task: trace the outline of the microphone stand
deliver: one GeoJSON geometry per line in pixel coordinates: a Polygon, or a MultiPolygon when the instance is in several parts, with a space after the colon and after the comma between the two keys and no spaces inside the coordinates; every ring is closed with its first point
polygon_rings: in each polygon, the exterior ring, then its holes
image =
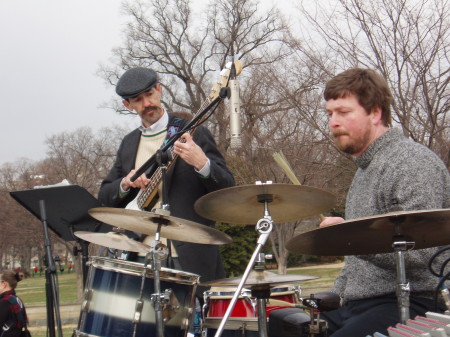
{"type": "MultiPolygon", "coordinates": [[[[229,88],[221,88],[218,96],[202,111],[195,116],[185,127],[170,138],[166,144],[162,147],[141,166],[130,179],[133,182],[144,173],[148,176],[152,174],[158,166],[162,168],[162,201],[160,209],[155,210],[155,213],[163,215],[170,215],[170,208],[168,200],[167,181],[167,164],[171,159],[169,150],[176,141],[187,131],[198,126],[207,112],[222,100],[228,96],[229,88]]],[[[151,296],[151,301],[154,308],[155,314],[157,337],[164,337],[164,326],[163,313],[162,309],[165,304],[169,303],[168,291],[161,292],[160,280],[161,260],[167,257],[167,253],[164,253],[160,241],[160,233],[161,227],[165,225],[168,220],[162,218],[158,220],[158,227],[151,245],[151,256],[154,275],[154,292],[151,296]]],[[[142,300],[143,285],[141,284],[141,294],[136,304],[136,310],[133,322],[134,326],[133,337],[136,335],[137,325],[140,320],[140,316],[143,305],[142,300]]],[[[145,263],[142,283],[145,281],[146,267],[149,254],[145,257],[145,263]]],[[[172,263],[171,256],[168,256],[168,263],[172,263]]],[[[172,245],[168,239],[168,246],[172,245]]]]}

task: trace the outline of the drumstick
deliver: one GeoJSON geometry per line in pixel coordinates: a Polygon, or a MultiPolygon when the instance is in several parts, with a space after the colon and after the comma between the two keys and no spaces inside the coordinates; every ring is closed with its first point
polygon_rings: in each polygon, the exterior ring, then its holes
{"type": "Polygon", "coordinates": [[[267,301],[266,305],[270,307],[271,306],[289,307],[300,308],[305,308],[305,306],[301,304],[288,302],[286,301],[278,300],[269,298],[267,301]]]}
{"type": "MultiPolygon", "coordinates": [[[[277,163],[283,170],[293,184],[297,185],[301,185],[300,181],[298,179],[292,169],[289,163],[282,152],[280,151],[281,152],[277,152],[273,153],[273,157],[274,159],[277,163]]],[[[321,214],[319,214],[320,220],[323,221],[325,217],[321,214]]]]}

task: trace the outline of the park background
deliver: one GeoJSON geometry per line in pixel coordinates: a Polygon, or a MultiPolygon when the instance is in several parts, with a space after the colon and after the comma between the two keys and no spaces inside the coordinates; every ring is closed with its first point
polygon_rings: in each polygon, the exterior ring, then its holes
{"type": "MultiPolygon", "coordinates": [[[[99,98],[97,107],[82,108],[71,103],[83,101],[87,94],[78,94],[76,89],[50,91],[39,81],[26,85],[12,81],[26,68],[17,68],[8,82],[2,79],[1,88],[13,89],[3,101],[16,103],[12,107],[3,109],[5,135],[10,135],[2,141],[7,148],[18,144],[7,131],[13,130],[31,146],[35,141],[25,127],[32,125],[32,132],[44,137],[45,154],[4,161],[0,168],[0,210],[1,214],[0,267],[19,268],[26,272],[35,266],[44,267],[44,245],[42,223],[11,198],[10,192],[55,184],[65,181],[82,187],[95,197],[101,181],[111,167],[121,138],[139,123],[136,116],[123,108],[113,93],[115,83],[124,70],[136,66],[151,67],[160,73],[165,107],[171,111],[197,112],[219,78],[220,70],[232,59],[240,59],[244,67],[239,76],[243,147],[236,149],[230,147],[228,101],[220,106],[206,124],[214,136],[238,185],[254,184],[256,180],[290,184],[289,179],[272,158],[276,151],[284,154],[302,185],[320,188],[336,195],[338,201],[325,215],[345,215],[345,196],[356,168],[352,158],[340,152],[329,135],[322,93],[325,82],[340,71],[356,66],[376,69],[386,78],[393,93],[393,127],[401,129],[406,136],[430,148],[450,167],[449,106],[450,7],[447,0],[376,0],[369,3],[359,0],[277,2],[242,0],[220,0],[199,5],[196,1],[177,0],[137,1],[120,2],[120,29],[111,32],[117,39],[92,72],[108,93],[107,98],[99,98]],[[49,132],[27,116],[43,118],[47,107],[59,107],[43,124],[56,126],[49,132]],[[46,102],[22,109],[19,103],[37,102],[37,97],[46,97],[46,102]],[[94,127],[93,119],[101,113],[104,128],[94,127]],[[77,116],[78,111],[87,109],[93,118],[77,116]],[[74,117],[83,120],[83,127],[72,121],[74,117]],[[111,127],[108,116],[119,121],[111,127]],[[24,96],[11,96],[25,89],[24,96]],[[56,120],[66,121],[62,128],[56,120]]],[[[274,265],[281,275],[290,268],[307,263],[327,263],[341,260],[338,256],[317,257],[290,253],[285,247],[286,242],[297,234],[318,227],[318,216],[276,226],[264,251],[274,254],[274,265]]],[[[221,248],[229,276],[241,274],[254,247],[256,235],[253,228],[219,223],[217,227],[232,236],[234,242],[221,248]]],[[[72,253],[77,244],[52,234],[53,251],[67,273],[67,266],[72,260],[77,281],[77,301],[81,298],[80,258],[72,253]]],[[[74,82],[81,88],[84,84],[74,77],[61,80],[57,87],[65,88],[64,81],[74,82]]],[[[49,74],[61,74],[64,70],[56,67],[44,67],[49,74]]],[[[44,50],[50,55],[59,46],[55,43],[44,50]]],[[[61,23],[43,20],[56,30],[61,23]]],[[[90,254],[95,255],[99,249],[92,244],[90,254]]],[[[109,36],[103,29],[96,39],[109,36]]],[[[75,57],[72,64],[83,60],[75,57]]],[[[76,17],[84,18],[81,10],[76,17]]],[[[71,21],[75,26],[84,22],[71,21]]]]}

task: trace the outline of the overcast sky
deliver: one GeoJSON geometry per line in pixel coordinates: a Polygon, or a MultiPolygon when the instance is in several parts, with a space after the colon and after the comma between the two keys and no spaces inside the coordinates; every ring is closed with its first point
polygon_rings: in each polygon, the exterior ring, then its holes
{"type": "MultiPolygon", "coordinates": [[[[112,110],[98,107],[115,96],[114,88],[105,84],[101,78],[96,75],[100,63],[107,63],[112,54],[112,48],[121,45],[126,17],[120,13],[121,0],[1,0],[0,5],[0,96],[1,100],[0,165],[23,158],[38,160],[46,158],[45,138],[66,131],[74,131],[81,126],[88,126],[96,130],[104,126],[119,124],[131,129],[138,125],[140,119],[117,115],[112,110]]],[[[268,5],[273,0],[265,0],[259,4],[268,5]]],[[[282,4],[290,1],[283,0],[282,4]]]]}
{"type": "Polygon", "coordinates": [[[121,0],[25,0],[8,1],[0,1],[0,95],[1,99],[0,166],[6,162],[13,162],[22,157],[34,160],[44,159],[46,155],[45,137],[67,131],[73,131],[82,126],[89,126],[96,130],[104,126],[110,126],[114,124],[125,124],[131,128],[138,124],[138,120],[116,114],[111,110],[98,108],[102,104],[115,95],[113,87],[107,87],[103,80],[95,74],[100,63],[107,63],[113,47],[118,46],[122,40],[125,17],[119,13],[121,0]]]}

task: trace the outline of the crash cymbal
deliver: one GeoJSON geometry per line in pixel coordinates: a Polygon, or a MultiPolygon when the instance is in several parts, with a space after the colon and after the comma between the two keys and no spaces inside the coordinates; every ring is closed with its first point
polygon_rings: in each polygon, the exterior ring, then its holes
{"type": "Polygon", "coordinates": [[[96,219],[107,224],[128,230],[148,235],[154,235],[158,227],[158,223],[162,224],[160,232],[161,237],[173,240],[195,243],[206,244],[212,244],[217,245],[229,243],[233,240],[229,236],[222,232],[213,228],[183,219],[159,214],[152,212],[123,209],[118,208],[100,207],[91,209],[87,212],[96,219]]]}
{"type": "MultiPolygon", "coordinates": [[[[247,288],[253,288],[261,286],[268,286],[270,287],[281,284],[288,283],[317,279],[318,277],[314,276],[302,275],[282,275],[276,274],[272,272],[266,271],[256,271],[254,270],[250,272],[248,277],[244,285],[247,288]]],[[[225,287],[232,286],[237,286],[241,281],[243,277],[236,277],[232,278],[227,278],[209,281],[208,282],[200,283],[200,285],[207,286],[225,287]]]]}
{"type": "Polygon", "coordinates": [[[396,234],[404,236],[406,240],[415,242],[414,250],[450,244],[450,209],[437,209],[434,210],[390,212],[386,214],[347,221],[303,233],[289,240],[286,247],[289,251],[303,254],[336,256],[343,255],[360,255],[393,252],[393,241],[396,234]]]}
{"type": "Polygon", "coordinates": [[[102,246],[114,249],[122,250],[126,251],[135,252],[148,253],[150,250],[150,246],[140,242],[133,240],[125,235],[120,233],[115,232],[103,233],[99,233],[83,231],[78,231],[73,233],[74,235],[86,241],[102,246]]]}
{"type": "Polygon", "coordinates": [[[194,206],[197,213],[206,218],[221,222],[235,224],[256,224],[264,215],[264,200],[269,200],[268,209],[274,223],[279,223],[292,221],[312,216],[317,215],[333,207],[335,203],[335,196],[328,192],[315,188],[301,185],[281,184],[264,184],[258,185],[245,185],[227,188],[212,192],[198,199],[194,206]]]}

